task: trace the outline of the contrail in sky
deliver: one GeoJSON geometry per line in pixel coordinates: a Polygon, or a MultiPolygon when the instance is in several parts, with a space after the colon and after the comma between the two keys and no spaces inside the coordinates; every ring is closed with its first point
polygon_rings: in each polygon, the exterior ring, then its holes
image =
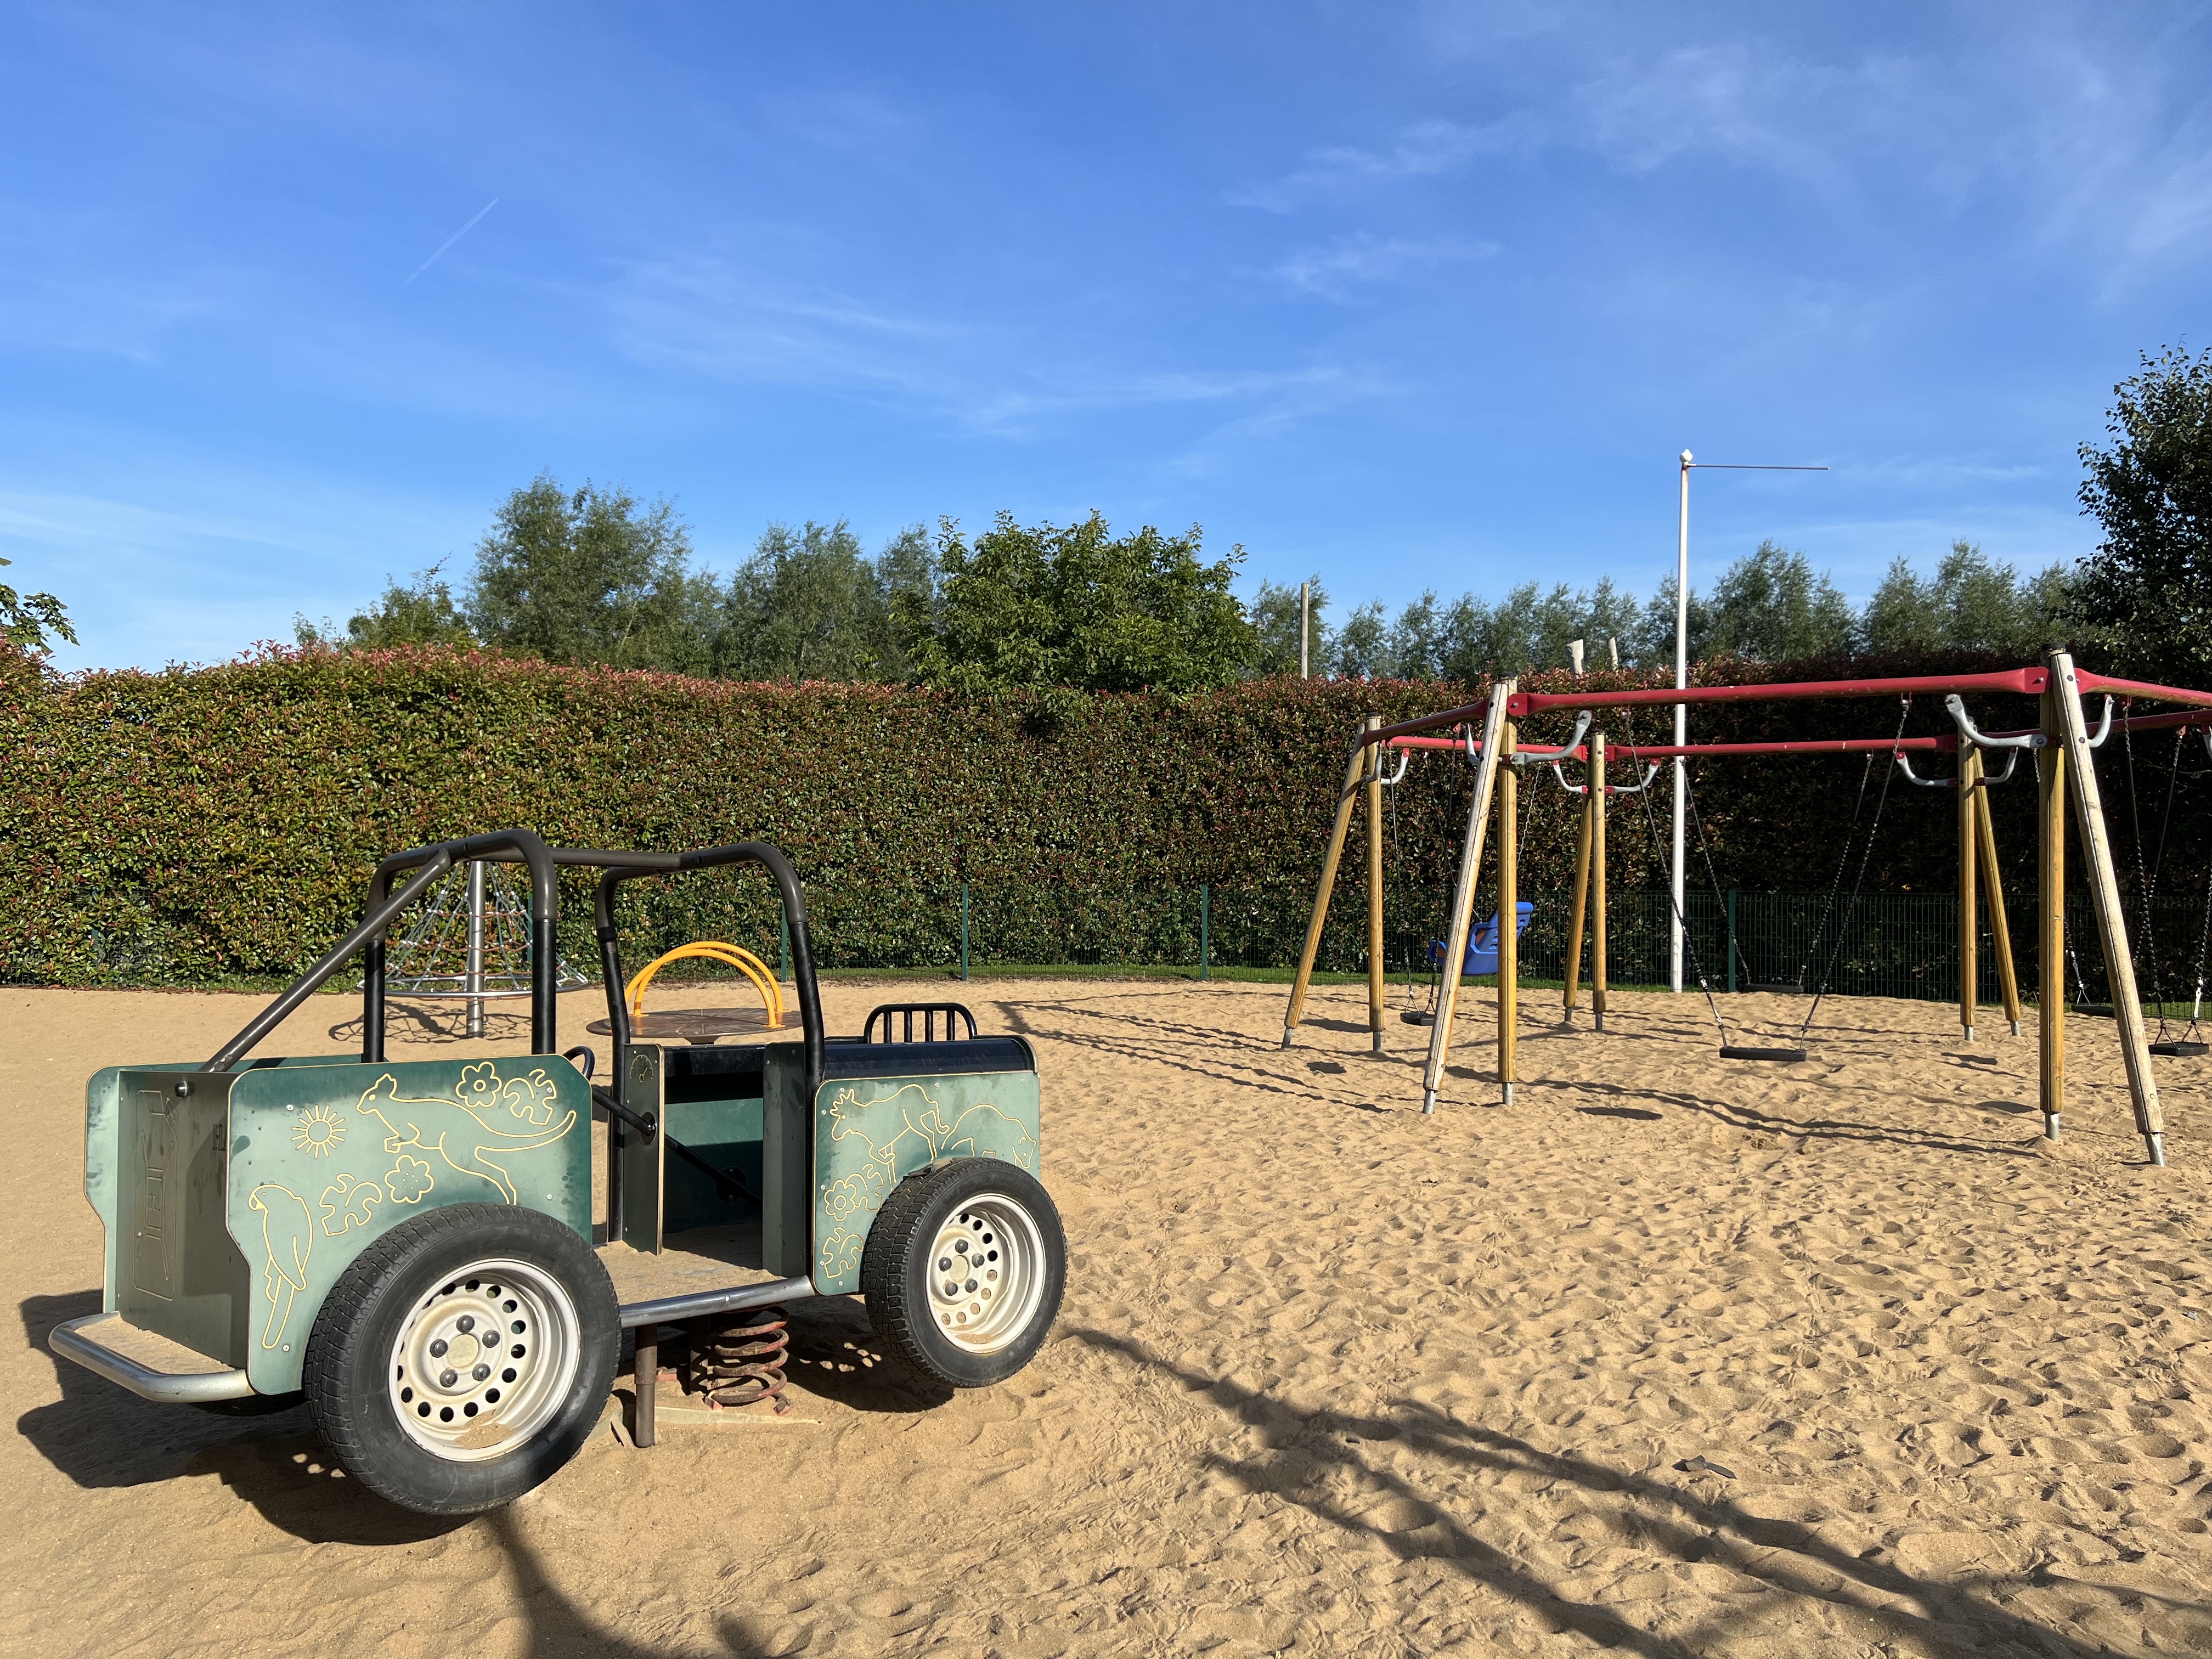
{"type": "Polygon", "coordinates": [[[495,198],[482,209],[419,265],[403,283],[403,286],[411,283],[453,246],[483,218],[496,204],[499,198],[495,198]]]}

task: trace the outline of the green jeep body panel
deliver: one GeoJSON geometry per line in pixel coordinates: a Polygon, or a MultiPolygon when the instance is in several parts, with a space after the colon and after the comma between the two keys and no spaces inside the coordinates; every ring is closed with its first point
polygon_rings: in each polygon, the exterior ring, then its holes
{"type": "Polygon", "coordinates": [[[544,1212],[591,1237],[591,1106],[587,1085],[567,1060],[539,1054],[513,1059],[363,1063],[349,1059],[258,1066],[234,1073],[118,1067],[95,1075],[88,1091],[87,1192],[107,1231],[106,1305],[137,1324],[245,1371],[257,1394],[296,1391],[308,1332],[331,1286],[366,1245],[404,1218],[452,1202],[507,1202],[544,1212]]]}
{"type": "MultiPolygon", "coordinates": [[[[818,1293],[843,1294],[858,1291],[863,1246],[879,1208],[903,1177],[940,1161],[969,1157],[1001,1158],[1033,1175],[1039,1173],[1039,1081],[1034,1069],[969,1073],[831,1079],[816,1092],[811,1277],[818,1293]]],[[[896,1064],[896,1047],[885,1045],[874,1050],[896,1064]]]]}
{"type": "Polygon", "coordinates": [[[555,1054],[509,1059],[422,1060],[244,1073],[231,1092],[228,1208],[230,1231],[253,1272],[255,1316],[244,1366],[257,1393],[283,1393],[298,1388],[307,1336],[331,1286],[367,1244],[405,1218],[447,1204],[499,1201],[545,1212],[591,1238],[591,1096],[574,1065],[555,1054]]]}

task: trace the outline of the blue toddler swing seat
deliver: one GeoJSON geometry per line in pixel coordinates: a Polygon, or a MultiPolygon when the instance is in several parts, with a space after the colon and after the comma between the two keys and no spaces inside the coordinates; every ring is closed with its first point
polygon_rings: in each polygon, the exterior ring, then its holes
{"type": "MultiPolygon", "coordinates": [[[[1472,932],[1468,940],[1463,971],[1466,975],[1496,974],[1499,966],[1499,916],[1497,913],[1472,932]]],[[[1431,969],[1441,970],[1445,960],[1448,941],[1440,939],[1429,941],[1427,960],[1431,969]]],[[[1533,902],[1522,899],[1516,903],[1516,939],[1524,934],[1531,921],[1534,907],[1533,902]]]]}

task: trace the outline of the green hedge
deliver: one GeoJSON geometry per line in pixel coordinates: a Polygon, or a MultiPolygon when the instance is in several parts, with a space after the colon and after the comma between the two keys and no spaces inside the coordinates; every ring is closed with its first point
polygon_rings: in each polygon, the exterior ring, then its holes
{"type": "MultiPolygon", "coordinates": [[[[1476,694],[1431,684],[1266,680],[1187,699],[1141,695],[981,699],[872,685],[738,684],[553,666],[482,653],[408,649],[354,654],[274,650],[216,668],[46,677],[19,659],[0,665],[0,980],[76,985],[211,983],[285,977],[313,958],[357,914],[368,869],[389,850],[519,823],[561,845],[678,848],[759,837],[785,847],[803,873],[824,965],[899,965],[941,960],[964,881],[1061,916],[1109,918],[1204,884],[1242,896],[1219,921],[1243,961],[1293,954],[1352,732],[1365,712],[1402,719],[1476,694]]],[[[1821,890],[1832,878],[1863,769],[1856,757],[1708,763],[1695,787],[1720,886],[1821,890]]],[[[759,877],[719,872],[628,890],[626,950],[714,934],[775,951],[777,914],[759,877]]],[[[1394,795],[1391,885],[1443,898],[1462,829],[1468,771],[1453,757],[1426,756],[1394,795]]],[[[1897,786],[1866,882],[1872,890],[1954,887],[1949,795],[1897,786]]],[[[1894,701],[1788,703],[1698,712],[1700,738],[1890,733],[1894,701]]],[[[1524,775],[1523,886],[1559,889],[1570,879],[1575,802],[1535,770],[1524,775]]],[[[2203,870],[2207,793],[2200,754],[2180,787],[2165,891],[2194,890],[2203,870]]],[[[2032,872],[2032,787],[2025,775],[1995,796],[2009,881],[2032,872]]],[[[1639,805],[1620,800],[1611,842],[1616,885],[1643,885],[1656,868],[1639,805]]],[[[2143,740],[2147,837],[2162,808],[2171,738],[2143,740]]],[[[565,877],[564,949],[590,963],[584,877],[565,877]]],[[[1833,672],[1840,665],[1722,664],[1700,670],[1700,683],[1833,672]]],[[[1986,659],[1951,657],[1849,665],[1856,673],[1989,668],[1986,659]]],[[[1977,713],[1996,723],[2028,724],[2026,699],[1988,699],[1977,713]]],[[[1354,963],[1361,945],[1351,921],[1332,933],[1330,958],[1354,963]]],[[[2104,769],[2117,815],[2128,808],[2116,741],[2104,769]]],[[[1947,730],[1939,699],[1921,700],[1910,729],[1947,730]]],[[[1589,686],[1653,683],[1626,673],[1590,676],[1589,686]]],[[[1557,736],[1558,716],[1530,724],[1529,742],[1557,736]]],[[[1656,739],[1668,715],[1650,710],[1637,728],[1656,739]]],[[[1575,684],[1562,672],[1530,682],[1550,690],[1575,684]]],[[[1664,781],[1650,804],[1665,834],[1664,781]]]]}

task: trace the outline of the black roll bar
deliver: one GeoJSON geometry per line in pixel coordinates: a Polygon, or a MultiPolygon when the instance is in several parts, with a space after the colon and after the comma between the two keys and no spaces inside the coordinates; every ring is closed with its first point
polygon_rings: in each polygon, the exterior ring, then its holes
{"type": "Polygon", "coordinates": [[[619,884],[647,874],[685,872],[744,862],[761,864],[776,884],[790,927],[792,966],[801,1012],[805,1051],[805,1097],[811,1103],[826,1073],[826,1036],[801,887],[794,869],[781,850],[766,842],[749,842],[680,854],[589,854],[592,860],[606,859],[605,871],[594,892],[594,921],[614,1042],[616,1076],[618,1085],[627,1074],[623,1061],[632,1039],[613,918],[613,900],[619,884]]]}
{"type": "MultiPolygon", "coordinates": [[[[380,863],[371,878],[364,913],[380,913],[394,874],[443,857],[443,867],[481,859],[501,862],[524,861],[530,868],[532,889],[532,1053],[551,1054],[557,1044],[556,972],[557,896],[555,874],[556,858],[543,839],[529,830],[518,828],[440,843],[391,855],[380,863]]],[[[364,949],[363,1062],[381,1063],[385,1059],[386,936],[383,926],[377,927],[364,949]]],[[[392,912],[384,912],[382,921],[387,923],[392,912]]]]}
{"type": "Polygon", "coordinates": [[[373,872],[361,921],[295,982],[198,1068],[203,1072],[223,1072],[237,1062],[359,951],[364,960],[362,1061],[382,1064],[385,1055],[386,934],[393,919],[456,865],[475,860],[526,864],[532,875],[532,1052],[550,1054],[557,1044],[557,866],[602,868],[595,898],[595,920],[615,1039],[617,1087],[630,1032],[612,923],[612,899],[618,883],[644,875],[678,873],[742,862],[759,863],[775,883],[791,927],[793,965],[802,1015],[807,1098],[820,1088],[826,1068],[826,1036],[799,882],[787,857],[770,843],[751,842],[679,854],[550,848],[532,830],[517,828],[421,847],[386,857],[373,872]],[[414,872],[395,889],[394,878],[414,872]]]}
{"type": "Polygon", "coordinates": [[[362,921],[295,982],[198,1069],[204,1073],[225,1071],[260,1042],[300,1004],[337,972],[366,942],[373,940],[379,971],[375,982],[380,1012],[382,939],[391,921],[451,866],[453,860],[446,848],[430,848],[420,871],[395,893],[368,907],[362,921]]]}

